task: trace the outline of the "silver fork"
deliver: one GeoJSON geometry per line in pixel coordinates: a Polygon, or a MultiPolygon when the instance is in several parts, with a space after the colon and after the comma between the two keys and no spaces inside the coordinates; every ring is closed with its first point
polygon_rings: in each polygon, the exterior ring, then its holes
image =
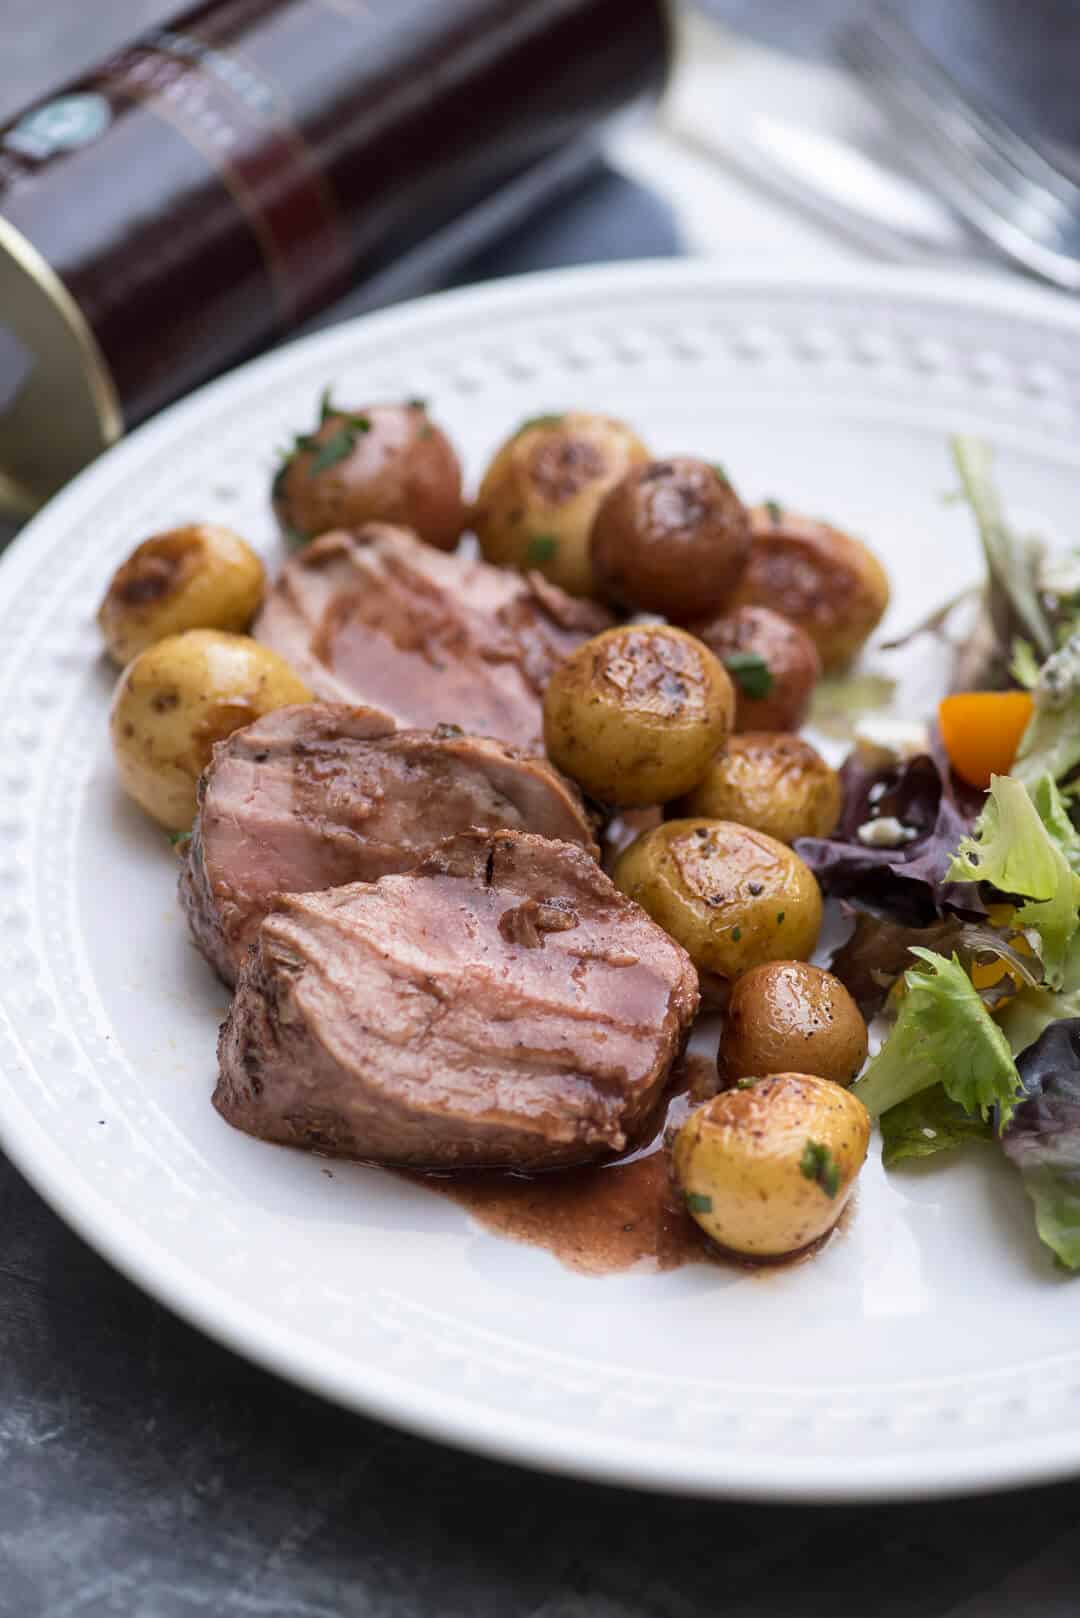
{"type": "Polygon", "coordinates": [[[1080,291],[1080,187],[997,115],[962,92],[946,69],[925,49],[896,14],[881,6],[868,7],[840,38],[842,54],[905,137],[905,156],[922,177],[969,225],[1008,258],[1068,291],[1080,291]]]}

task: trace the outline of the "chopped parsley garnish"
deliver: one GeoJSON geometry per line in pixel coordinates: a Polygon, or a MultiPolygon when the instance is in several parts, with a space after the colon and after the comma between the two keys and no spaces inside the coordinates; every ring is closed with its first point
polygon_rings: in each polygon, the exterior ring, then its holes
{"type": "Polygon", "coordinates": [[[713,471],[721,481],[727,484],[730,480],[723,464],[715,462],[711,463],[713,471]]]}
{"type": "Polygon", "coordinates": [[[331,399],[332,387],[328,384],[322,391],[319,402],[320,414],[320,423],[325,422],[328,417],[337,413],[331,399]]]}
{"type": "Polygon", "coordinates": [[[685,1201],[687,1209],[692,1213],[708,1213],[712,1211],[713,1205],[711,1196],[696,1192],[688,1191],[685,1194],[685,1201]]]}
{"type": "Polygon", "coordinates": [[[778,926],[783,924],[786,914],[786,912],[782,910],[777,913],[776,922],[778,926]]]}
{"type": "Polygon", "coordinates": [[[414,397],[407,400],[408,407],[415,410],[426,413],[428,406],[427,400],[421,397],[414,397]]]}
{"type": "Polygon", "coordinates": [[[732,929],[731,937],[733,942],[739,942],[742,935],[741,927],[737,926],[732,929]]]}
{"type": "Polygon", "coordinates": [[[181,843],[187,841],[191,835],[190,829],[182,831],[173,831],[168,834],[168,838],[171,846],[175,847],[181,843]]]}
{"type": "Polygon", "coordinates": [[[806,1178],[816,1183],[830,1199],[835,1199],[840,1187],[840,1171],[828,1146],[808,1138],[799,1165],[801,1174],[806,1178]]]}
{"type": "Polygon", "coordinates": [[[464,729],[456,723],[440,722],[434,727],[434,736],[438,739],[446,739],[464,735],[464,729]]]}
{"type": "Polygon", "coordinates": [[[737,1080],[735,1088],[742,1090],[753,1088],[759,1081],[759,1076],[741,1078],[737,1080]]]}
{"type": "Polygon", "coordinates": [[[346,415],[332,434],[315,444],[308,446],[316,451],[308,469],[308,475],[312,477],[350,455],[355,447],[357,436],[371,431],[371,419],[362,415],[346,415]]]}
{"type": "Polygon", "coordinates": [[[765,698],[771,691],[774,684],[774,677],[766,660],[758,653],[750,651],[735,651],[724,655],[723,660],[725,667],[735,680],[745,695],[752,699],[765,698]]]}
{"type": "Polygon", "coordinates": [[[526,551],[526,560],[531,563],[538,564],[552,560],[558,553],[559,547],[559,540],[557,535],[545,533],[532,536],[529,541],[526,551]]]}
{"type": "Polygon", "coordinates": [[[763,503],[771,521],[774,525],[778,525],[782,522],[784,513],[783,508],[780,503],[773,499],[769,499],[763,503]]]}

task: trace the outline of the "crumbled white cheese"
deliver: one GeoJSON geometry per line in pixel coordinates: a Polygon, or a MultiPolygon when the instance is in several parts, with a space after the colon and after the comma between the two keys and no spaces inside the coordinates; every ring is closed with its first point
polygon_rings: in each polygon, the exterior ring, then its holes
{"type": "Polygon", "coordinates": [[[927,751],[928,737],[925,726],[919,723],[885,716],[870,716],[861,718],[854,726],[854,736],[857,748],[870,764],[874,762],[886,765],[907,760],[927,751]]]}
{"type": "Polygon", "coordinates": [[[865,822],[857,828],[856,834],[859,840],[864,846],[878,848],[897,848],[914,840],[918,834],[915,829],[904,825],[895,817],[883,816],[865,822]]]}

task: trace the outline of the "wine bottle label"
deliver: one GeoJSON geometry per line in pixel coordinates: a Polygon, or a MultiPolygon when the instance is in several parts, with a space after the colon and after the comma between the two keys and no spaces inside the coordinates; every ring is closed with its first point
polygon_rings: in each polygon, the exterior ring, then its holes
{"type": "Polygon", "coordinates": [[[347,287],[351,268],[351,251],[338,204],[316,154],[291,121],[286,96],[237,54],[211,45],[194,33],[162,28],[117,53],[102,66],[102,83],[112,93],[140,99],[181,133],[214,168],[247,221],[258,244],[271,281],[279,324],[289,327],[347,287]]]}
{"type": "Polygon", "coordinates": [[[101,139],[124,113],[125,103],[136,102],[177,131],[216,174],[246,222],[262,256],[270,284],[278,324],[285,330],[347,288],[353,257],[340,208],[315,151],[291,120],[287,96],[239,53],[203,37],[193,29],[157,28],[104,60],[89,82],[94,87],[58,97],[31,110],[0,138],[0,195],[39,175],[43,167],[101,139]]]}
{"type": "Polygon", "coordinates": [[[0,324],[35,361],[19,370],[0,346],[0,466],[9,486],[53,489],[114,436],[228,366],[259,350],[346,291],[385,282],[414,253],[459,231],[477,249],[482,222],[498,222],[500,198],[548,195],[549,177],[574,171],[575,150],[596,150],[596,133],[621,109],[660,88],[669,57],[665,0],[254,0],[208,0],[116,52],[94,70],[0,129],[0,324]]]}

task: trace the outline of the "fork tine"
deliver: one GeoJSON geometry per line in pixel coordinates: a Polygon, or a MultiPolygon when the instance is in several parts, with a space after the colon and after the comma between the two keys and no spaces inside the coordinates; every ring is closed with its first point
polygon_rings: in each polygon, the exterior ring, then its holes
{"type": "Polygon", "coordinates": [[[954,137],[982,150],[987,157],[991,151],[1026,184],[1044,193],[1052,205],[1075,209],[1080,201],[1080,187],[983,103],[961,89],[947,69],[927,50],[899,16],[878,4],[852,24],[840,41],[845,54],[859,56],[864,66],[871,58],[884,70],[917,86],[941,123],[948,119],[954,137]]]}
{"type": "Polygon", "coordinates": [[[879,93],[895,114],[921,130],[932,129],[942,143],[941,161],[963,162],[979,180],[984,193],[992,189],[996,205],[1011,212],[1021,209],[1033,230],[1057,229],[1071,224],[1080,205],[1080,188],[1071,208],[1059,197],[1051,194],[1008,161],[959,115],[952,104],[938,99],[890,56],[878,54],[875,40],[858,27],[845,39],[845,55],[861,77],[879,93]]]}
{"type": "Polygon", "coordinates": [[[882,88],[894,91],[890,98],[907,137],[904,154],[926,181],[980,234],[1008,258],[1069,291],[1080,291],[1080,259],[1047,243],[1045,219],[1037,209],[1031,222],[1024,219],[1025,198],[1014,185],[1007,184],[955,140],[942,140],[940,126],[924,118],[915,104],[895,93],[896,86],[882,81],[882,88]]]}

